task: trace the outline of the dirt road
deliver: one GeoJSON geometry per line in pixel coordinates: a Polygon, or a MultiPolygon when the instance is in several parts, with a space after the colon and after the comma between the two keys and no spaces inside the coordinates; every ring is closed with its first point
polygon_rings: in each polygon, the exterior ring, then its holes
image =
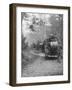
{"type": "Polygon", "coordinates": [[[27,67],[23,68],[22,73],[22,77],[31,77],[40,76],[44,76],[57,75],[62,75],[63,73],[63,64],[61,60],[60,64],[57,60],[45,60],[45,58],[41,56],[37,56],[39,57],[37,58],[36,59],[33,63],[28,64],[27,67]]]}

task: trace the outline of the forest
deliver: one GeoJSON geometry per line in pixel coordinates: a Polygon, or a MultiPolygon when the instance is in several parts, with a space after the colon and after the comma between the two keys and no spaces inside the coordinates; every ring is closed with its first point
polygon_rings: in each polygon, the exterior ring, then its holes
{"type": "MultiPolygon", "coordinates": [[[[29,67],[27,66],[33,63],[34,64],[35,62],[39,62],[39,63],[43,61],[41,60],[45,61],[45,55],[44,48],[45,40],[49,38],[50,34],[52,34],[56,37],[57,37],[58,42],[60,47],[60,49],[59,49],[61,53],[60,57],[58,61],[60,61],[61,62],[60,66],[61,68],[59,73],[58,71],[55,73],[53,74],[62,74],[62,61],[63,47],[63,15],[61,14],[55,14],[39,13],[28,13],[22,12],[21,15],[21,21],[22,25],[20,26],[22,26],[21,33],[22,31],[21,36],[21,51],[22,55],[21,53],[22,63],[22,76],[26,76],[24,75],[25,71],[24,71],[26,67],[29,67]]],[[[59,67],[58,65],[60,64],[57,64],[57,61],[55,65],[56,65],[56,67],[60,68],[59,67]]],[[[38,71],[38,73],[40,76],[41,74],[38,71]]],[[[46,65],[46,67],[49,62],[48,63],[46,62],[47,63],[46,65]]],[[[27,73],[26,71],[26,75],[27,77],[27,73]]],[[[37,76],[35,75],[36,73],[35,73],[34,76],[37,76]]],[[[43,65],[39,66],[42,67],[42,66],[43,65]]]]}

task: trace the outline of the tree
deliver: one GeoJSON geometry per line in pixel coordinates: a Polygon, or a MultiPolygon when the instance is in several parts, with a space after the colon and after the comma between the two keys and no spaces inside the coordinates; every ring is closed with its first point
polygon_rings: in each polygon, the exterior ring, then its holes
{"type": "Polygon", "coordinates": [[[27,49],[28,45],[28,42],[26,42],[26,38],[25,37],[24,38],[22,34],[21,42],[22,44],[21,43],[22,50],[27,49]]]}
{"type": "Polygon", "coordinates": [[[52,31],[52,33],[56,34],[58,39],[60,43],[63,43],[63,15],[62,14],[54,15],[55,14],[51,15],[50,19],[49,20],[52,25],[51,29],[52,31]]]}

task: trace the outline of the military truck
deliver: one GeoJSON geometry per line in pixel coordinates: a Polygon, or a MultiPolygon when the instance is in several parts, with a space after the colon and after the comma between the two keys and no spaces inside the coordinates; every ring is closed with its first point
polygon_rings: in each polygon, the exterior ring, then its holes
{"type": "Polygon", "coordinates": [[[45,58],[48,59],[57,59],[59,56],[59,45],[57,37],[52,34],[51,34],[48,39],[47,38],[44,42],[44,46],[45,58]]]}

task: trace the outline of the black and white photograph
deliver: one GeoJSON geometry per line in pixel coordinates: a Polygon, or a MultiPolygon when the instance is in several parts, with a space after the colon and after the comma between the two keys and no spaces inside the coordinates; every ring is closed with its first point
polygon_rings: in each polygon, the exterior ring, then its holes
{"type": "Polygon", "coordinates": [[[56,14],[40,13],[25,12],[21,12],[21,29],[22,27],[21,34],[21,70],[22,68],[21,73],[21,77],[28,77],[45,76],[50,76],[59,75],[63,75],[63,15],[61,14],[56,14]]]}

